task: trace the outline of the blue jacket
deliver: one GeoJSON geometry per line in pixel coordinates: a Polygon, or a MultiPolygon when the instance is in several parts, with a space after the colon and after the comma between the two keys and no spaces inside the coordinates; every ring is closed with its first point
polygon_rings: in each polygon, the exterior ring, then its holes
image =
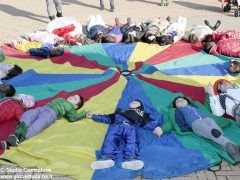
{"type": "Polygon", "coordinates": [[[108,33],[108,30],[102,25],[95,25],[91,27],[89,31],[90,31],[88,35],[88,36],[90,39],[94,39],[97,34],[101,32],[101,33],[106,34],[108,33]]]}
{"type": "Polygon", "coordinates": [[[52,48],[54,47],[53,44],[49,43],[45,43],[39,48],[30,48],[29,51],[30,55],[33,56],[40,56],[45,58],[49,58],[51,54],[50,53],[52,48]]]}
{"type": "MultiPolygon", "coordinates": [[[[120,114],[115,114],[114,113],[115,117],[113,122],[113,118],[111,118],[111,115],[93,115],[92,118],[94,121],[105,123],[108,124],[123,124],[124,121],[128,121],[129,120],[122,115],[120,114]]],[[[146,125],[142,128],[150,130],[154,130],[156,127],[160,126],[160,123],[156,120],[152,121],[151,121],[146,124],[144,124],[146,125]]],[[[139,121],[133,126],[140,126],[140,122],[139,121]]]]}
{"type": "Polygon", "coordinates": [[[191,105],[188,105],[188,106],[176,108],[180,111],[184,118],[187,124],[191,127],[192,127],[192,123],[196,120],[201,119],[207,117],[208,117],[207,114],[198,108],[195,107],[191,105]]]}

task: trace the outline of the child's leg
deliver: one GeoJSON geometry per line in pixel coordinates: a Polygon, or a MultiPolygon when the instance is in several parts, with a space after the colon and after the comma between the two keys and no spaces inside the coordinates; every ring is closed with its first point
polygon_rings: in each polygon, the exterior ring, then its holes
{"type": "Polygon", "coordinates": [[[105,27],[106,26],[103,20],[101,15],[96,15],[95,19],[96,17],[96,23],[97,25],[101,25],[105,27]]]}
{"type": "Polygon", "coordinates": [[[224,149],[226,145],[226,144],[230,142],[232,142],[226,137],[225,137],[222,131],[219,127],[215,122],[215,121],[208,117],[200,120],[196,120],[192,125],[192,130],[198,135],[208,139],[212,140],[223,147],[224,149]]]}
{"type": "Polygon", "coordinates": [[[95,16],[92,15],[88,18],[87,23],[87,29],[89,33],[91,28],[92,27],[95,25],[96,25],[96,23],[95,16]]]}
{"type": "Polygon", "coordinates": [[[129,125],[125,125],[124,134],[125,140],[124,138],[125,144],[125,148],[124,146],[123,152],[124,158],[126,161],[122,163],[122,168],[132,170],[137,170],[142,169],[144,165],[143,161],[139,160],[138,159],[139,154],[138,139],[137,131],[136,127],[129,125]]]}
{"type": "Polygon", "coordinates": [[[53,7],[53,0],[46,0],[47,6],[47,10],[49,18],[50,17],[54,16],[53,7]]]}
{"type": "Polygon", "coordinates": [[[43,130],[51,125],[57,118],[56,114],[52,109],[47,106],[43,106],[41,110],[41,114],[35,120],[28,128],[28,130],[25,136],[25,139],[28,139],[34,136],[39,133],[43,130]]]}
{"type": "Polygon", "coordinates": [[[58,13],[62,13],[62,5],[61,0],[54,0],[56,10],[58,13]]]}
{"type": "Polygon", "coordinates": [[[104,8],[104,4],[103,0],[100,0],[100,7],[104,8]]]}
{"type": "Polygon", "coordinates": [[[114,0],[110,0],[110,6],[111,10],[114,10],[114,0]]]}

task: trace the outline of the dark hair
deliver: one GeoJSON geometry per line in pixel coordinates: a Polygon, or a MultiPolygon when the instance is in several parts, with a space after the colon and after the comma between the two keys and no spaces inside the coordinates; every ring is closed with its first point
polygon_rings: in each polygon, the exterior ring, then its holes
{"type": "Polygon", "coordinates": [[[22,73],[23,72],[22,68],[17,65],[14,65],[14,67],[8,71],[8,75],[7,73],[6,77],[5,77],[1,80],[7,80],[12,78],[22,73]]]}
{"type": "Polygon", "coordinates": [[[174,39],[167,35],[163,35],[159,37],[158,36],[156,40],[159,45],[161,46],[170,45],[168,44],[173,44],[174,41],[172,40],[174,39]]]}
{"type": "Polygon", "coordinates": [[[128,44],[129,43],[140,42],[138,41],[142,40],[136,37],[132,34],[131,34],[127,33],[129,34],[124,34],[123,37],[123,41],[122,39],[123,42],[128,44]]]}
{"type": "Polygon", "coordinates": [[[179,96],[175,98],[172,103],[174,108],[176,108],[176,100],[179,98],[185,99],[188,103],[188,104],[192,104],[191,103],[188,98],[187,98],[183,96],[179,96]]]}
{"type": "Polygon", "coordinates": [[[195,43],[199,41],[199,40],[196,34],[192,33],[194,34],[190,34],[189,39],[189,40],[191,43],[195,43]]]}
{"type": "Polygon", "coordinates": [[[3,87],[1,92],[7,97],[10,97],[14,95],[16,91],[14,87],[10,84],[3,84],[5,85],[0,85],[3,87]]]}
{"type": "Polygon", "coordinates": [[[95,41],[98,43],[115,43],[116,42],[116,38],[114,36],[101,33],[99,34],[97,34],[95,38],[95,41]]]}
{"type": "Polygon", "coordinates": [[[76,103],[77,108],[75,109],[79,109],[84,105],[84,101],[82,96],[78,94],[78,95],[80,99],[80,101],[77,105],[76,103]]]}
{"type": "Polygon", "coordinates": [[[55,56],[60,56],[64,54],[64,48],[59,46],[60,47],[55,47],[51,49],[50,54],[53,58],[55,56]]]}
{"type": "Polygon", "coordinates": [[[212,36],[213,35],[209,34],[205,36],[204,42],[211,42],[212,40],[212,36]]]}
{"type": "Polygon", "coordinates": [[[144,111],[144,106],[141,100],[136,99],[132,101],[136,101],[140,103],[140,106],[136,109],[139,109],[143,111],[144,111]]]}
{"type": "Polygon", "coordinates": [[[233,73],[240,73],[240,61],[236,60],[230,62],[231,64],[229,68],[229,71],[233,73]],[[235,70],[231,68],[235,67],[238,66],[239,68],[239,70],[235,70]]]}
{"type": "Polygon", "coordinates": [[[205,43],[204,47],[204,51],[209,54],[211,49],[213,46],[212,42],[209,42],[205,43]]]}

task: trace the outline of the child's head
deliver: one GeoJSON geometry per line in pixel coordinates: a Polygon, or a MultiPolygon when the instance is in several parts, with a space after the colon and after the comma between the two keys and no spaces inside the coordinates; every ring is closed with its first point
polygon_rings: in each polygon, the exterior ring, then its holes
{"type": "Polygon", "coordinates": [[[80,109],[83,105],[84,104],[83,97],[80,95],[72,95],[74,96],[70,96],[66,99],[74,106],[75,109],[80,109]]]}
{"type": "Polygon", "coordinates": [[[238,60],[233,60],[235,61],[231,61],[231,64],[229,68],[229,71],[233,73],[240,73],[240,61],[238,60]]]}
{"type": "Polygon", "coordinates": [[[9,97],[13,96],[15,93],[15,88],[10,84],[0,84],[0,91],[4,96],[9,97]]]}
{"type": "Polygon", "coordinates": [[[34,106],[35,104],[35,100],[33,96],[24,94],[19,94],[14,97],[14,98],[22,103],[25,108],[30,108],[34,106]]]}
{"type": "Polygon", "coordinates": [[[4,53],[3,52],[1,48],[0,50],[0,62],[3,61],[4,61],[5,57],[4,53]]]}
{"type": "Polygon", "coordinates": [[[205,36],[204,42],[212,42],[212,36],[213,35],[209,34],[205,36]]]}
{"type": "Polygon", "coordinates": [[[96,38],[96,42],[99,43],[115,43],[116,41],[116,37],[112,34],[105,34],[101,33],[97,35],[96,38]]]}
{"type": "Polygon", "coordinates": [[[173,101],[173,107],[175,108],[184,107],[188,105],[189,104],[190,104],[189,100],[185,97],[184,97],[178,96],[180,97],[176,97],[173,101]]]}
{"type": "Polygon", "coordinates": [[[142,102],[139,100],[134,100],[130,103],[129,107],[133,109],[136,109],[134,108],[139,109],[141,109],[139,110],[144,111],[144,108],[142,102]]]}
{"type": "Polygon", "coordinates": [[[194,33],[192,33],[191,35],[190,33],[189,40],[191,43],[195,43],[199,41],[199,40],[196,34],[194,33]]]}
{"type": "Polygon", "coordinates": [[[214,90],[215,95],[216,94],[225,92],[230,88],[232,87],[232,83],[224,79],[221,79],[217,80],[214,84],[214,88],[213,86],[214,90]]]}
{"type": "Polygon", "coordinates": [[[213,46],[216,45],[214,42],[209,42],[205,43],[204,47],[204,51],[209,54],[213,46]]]}
{"type": "Polygon", "coordinates": [[[60,56],[64,54],[64,48],[62,47],[55,47],[51,49],[50,52],[50,56],[54,57],[55,56],[60,56]]]}
{"type": "Polygon", "coordinates": [[[3,78],[3,80],[7,80],[12,78],[22,73],[23,72],[22,68],[17,65],[16,65],[9,63],[8,64],[8,75],[7,73],[6,77],[3,78]]]}
{"type": "Polygon", "coordinates": [[[170,36],[166,35],[161,35],[163,36],[157,37],[157,41],[160,46],[165,46],[166,45],[173,44],[174,41],[173,40],[170,36]]]}

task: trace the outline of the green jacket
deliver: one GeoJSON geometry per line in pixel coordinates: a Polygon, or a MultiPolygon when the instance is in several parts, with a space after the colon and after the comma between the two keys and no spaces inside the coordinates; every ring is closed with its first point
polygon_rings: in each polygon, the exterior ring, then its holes
{"type": "Polygon", "coordinates": [[[47,106],[54,110],[58,118],[63,117],[65,117],[68,121],[73,122],[81,119],[85,117],[86,117],[86,111],[82,111],[79,113],[77,113],[77,112],[72,104],[67,100],[63,98],[58,98],[54,100],[47,104],[47,106]]]}
{"type": "MultiPolygon", "coordinates": [[[[162,129],[164,133],[170,131],[174,131],[177,133],[175,134],[182,135],[191,134],[194,132],[182,132],[181,130],[175,121],[175,107],[174,109],[172,105],[171,107],[169,107],[167,115],[168,115],[166,122],[165,120],[162,126],[162,129]]],[[[196,106],[197,107],[205,112],[211,118],[222,128],[227,126],[231,124],[230,123],[229,120],[223,117],[219,117],[212,114],[209,110],[210,108],[209,109],[204,106],[204,105],[197,101],[194,101],[189,98],[188,98],[192,105],[196,106]]]]}

